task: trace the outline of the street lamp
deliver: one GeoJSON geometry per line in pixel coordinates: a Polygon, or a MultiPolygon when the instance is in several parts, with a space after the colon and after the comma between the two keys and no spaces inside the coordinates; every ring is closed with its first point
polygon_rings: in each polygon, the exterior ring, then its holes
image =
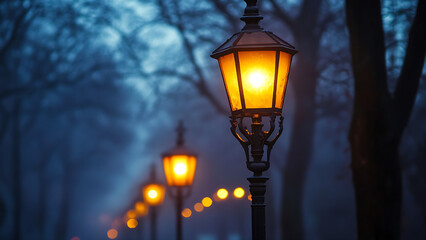
{"type": "Polygon", "coordinates": [[[177,225],[176,240],[182,240],[182,211],[183,199],[189,197],[196,168],[197,159],[195,154],[186,148],[184,146],[184,142],[183,135],[185,130],[182,121],[180,121],[177,129],[177,146],[163,154],[163,166],[168,185],[172,188],[173,191],[169,191],[171,195],[176,200],[177,216],[176,214],[177,225]]]}
{"type": "Polygon", "coordinates": [[[156,177],[155,166],[153,165],[151,169],[149,182],[142,188],[143,200],[144,198],[145,203],[149,205],[151,210],[150,209],[151,215],[151,240],[156,240],[156,231],[157,211],[157,207],[163,203],[165,192],[165,187],[159,183],[157,182],[156,177]]]}
{"type": "Polygon", "coordinates": [[[281,134],[283,129],[282,109],[292,57],[297,52],[294,47],[271,32],[263,30],[258,23],[263,17],[258,14],[257,0],[245,0],[247,6],[241,19],[246,23],[242,30],[235,34],[213,52],[211,56],[218,60],[231,109],[231,131],[240,143],[245,151],[247,168],[253,172],[253,176],[248,178],[250,185],[250,191],[252,195],[252,240],[265,240],[265,212],[264,195],[266,191],[266,181],[269,179],[261,174],[269,168],[270,154],[274,144],[281,134]],[[244,127],[243,120],[246,116],[252,118],[251,131],[244,127]],[[263,131],[262,117],[270,117],[269,125],[269,131],[263,131]],[[270,138],[275,128],[275,122],[276,116],[280,116],[279,129],[275,137],[270,138]],[[266,160],[262,160],[265,144],[267,148],[267,155],[266,160]],[[249,152],[249,146],[251,151],[251,159],[249,152]],[[240,133],[237,132],[237,126],[240,133]]]}

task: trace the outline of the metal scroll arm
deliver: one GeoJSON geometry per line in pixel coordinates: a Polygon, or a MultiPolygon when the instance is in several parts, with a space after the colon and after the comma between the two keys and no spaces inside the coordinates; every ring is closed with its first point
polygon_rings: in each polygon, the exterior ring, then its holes
{"type": "Polygon", "coordinates": [[[270,128],[268,132],[264,132],[264,139],[267,140],[272,134],[275,128],[275,118],[276,118],[275,116],[271,116],[270,121],[270,128]]]}
{"type": "MultiPolygon", "coordinates": [[[[249,148],[248,148],[250,144],[249,142],[243,140],[240,135],[236,132],[237,124],[237,122],[235,118],[231,118],[230,123],[231,121],[231,129],[230,127],[231,132],[233,135],[239,142],[243,148],[245,152],[247,163],[249,160],[249,148]]],[[[247,133],[247,129],[242,129],[242,123],[240,123],[239,128],[245,137],[247,133]]]]}
{"type": "MultiPolygon", "coordinates": [[[[273,139],[269,141],[265,141],[265,145],[267,145],[267,159],[268,163],[270,159],[270,154],[273,147],[275,143],[283,132],[283,123],[284,117],[280,115],[280,119],[278,124],[279,126],[279,130],[277,134],[273,139]]],[[[274,129],[275,125],[275,117],[271,118],[271,129],[268,133],[268,137],[269,137],[274,129]]]]}

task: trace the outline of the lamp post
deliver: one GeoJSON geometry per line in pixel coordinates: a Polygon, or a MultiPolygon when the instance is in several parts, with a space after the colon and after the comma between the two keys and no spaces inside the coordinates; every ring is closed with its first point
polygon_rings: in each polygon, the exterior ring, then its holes
{"type": "Polygon", "coordinates": [[[294,47],[271,32],[263,30],[259,25],[259,21],[264,18],[258,14],[257,0],[245,0],[247,6],[241,19],[245,24],[241,31],[235,34],[215,50],[210,56],[218,60],[231,109],[231,132],[243,147],[246,157],[246,164],[248,169],[253,172],[253,176],[248,178],[250,190],[252,197],[252,240],[265,240],[266,236],[265,229],[265,208],[264,197],[266,190],[266,182],[268,178],[261,174],[270,167],[270,154],[273,146],[281,134],[283,129],[282,109],[292,57],[297,52],[294,47]],[[269,131],[263,131],[262,117],[269,117],[269,131]],[[251,118],[251,132],[245,127],[242,120],[247,117],[251,118]],[[275,136],[271,137],[275,128],[276,116],[280,116],[278,123],[279,128],[275,136]],[[265,146],[267,150],[266,160],[262,160],[265,146]]]}
{"type": "Polygon", "coordinates": [[[184,146],[184,141],[183,137],[185,129],[181,120],[176,130],[177,130],[177,146],[163,154],[163,166],[168,186],[172,187],[169,192],[176,202],[176,220],[177,224],[176,231],[176,240],[182,240],[182,212],[183,200],[190,195],[191,189],[196,168],[197,159],[195,154],[186,148],[184,146]]]}
{"type": "Polygon", "coordinates": [[[150,209],[151,215],[150,213],[151,220],[150,218],[151,224],[151,240],[156,240],[156,230],[157,214],[158,206],[162,204],[164,199],[165,191],[165,187],[157,182],[156,177],[155,167],[153,166],[152,166],[150,174],[150,178],[149,183],[144,186],[142,190],[143,197],[145,202],[149,205],[151,210],[150,209]]]}
{"type": "MultiPolygon", "coordinates": [[[[144,217],[148,214],[149,210],[148,204],[142,201],[138,201],[135,203],[134,210],[136,213],[138,219],[141,224],[144,217]]],[[[142,240],[143,238],[142,223],[141,225],[138,229],[139,231],[139,239],[142,240]]]]}

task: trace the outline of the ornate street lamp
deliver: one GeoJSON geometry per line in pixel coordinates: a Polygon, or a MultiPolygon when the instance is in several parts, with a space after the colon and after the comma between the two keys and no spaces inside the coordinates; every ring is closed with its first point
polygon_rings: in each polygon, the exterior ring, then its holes
{"type": "Polygon", "coordinates": [[[256,0],[245,0],[247,6],[241,19],[246,24],[241,31],[235,34],[213,52],[211,56],[218,60],[231,109],[231,131],[243,147],[246,155],[246,163],[249,170],[253,172],[253,176],[248,178],[250,185],[250,191],[252,195],[252,240],[265,240],[265,212],[264,195],[266,191],[266,181],[269,179],[261,174],[269,168],[270,154],[274,144],[281,134],[283,129],[282,109],[292,57],[297,52],[294,47],[271,32],[263,30],[258,23],[263,17],[259,15],[256,0]],[[269,117],[269,131],[263,131],[262,117],[269,117]],[[252,118],[251,131],[247,130],[243,123],[245,117],[252,118]],[[274,137],[270,138],[274,131],[276,116],[280,116],[279,129],[274,137]],[[267,148],[267,155],[266,160],[262,160],[265,144],[267,148]],[[249,150],[252,155],[250,159],[249,150]]]}
{"type": "Polygon", "coordinates": [[[169,192],[176,201],[176,205],[177,215],[176,214],[177,225],[176,240],[182,240],[182,207],[184,198],[187,198],[190,194],[196,167],[197,159],[196,154],[184,147],[184,142],[183,135],[185,130],[182,121],[180,121],[177,129],[177,146],[163,154],[163,166],[168,185],[172,188],[169,192]]]}
{"type": "Polygon", "coordinates": [[[165,187],[156,180],[156,175],[155,168],[154,164],[151,169],[149,182],[143,186],[142,190],[143,198],[146,204],[150,206],[151,217],[150,222],[151,220],[151,240],[156,240],[156,226],[158,206],[162,204],[164,199],[165,193],[165,187]]]}

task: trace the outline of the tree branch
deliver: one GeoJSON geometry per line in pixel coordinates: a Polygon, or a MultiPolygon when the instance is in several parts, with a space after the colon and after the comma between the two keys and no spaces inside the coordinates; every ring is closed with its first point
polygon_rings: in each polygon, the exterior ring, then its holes
{"type": "Polygon", "coordinates": [[[293,33],[295,32],[296,24],[295,25],[295,20],[288,16],[291,16],[286,12],[281,7],[276,1],[277,0],[269,0],[273,6],[273,14],[278,18],[282,20],[289,28],[292,32],[293,33]]]}
{"type": "Polygon", "coordinates": [[[397,112],[396,116],[400,116],[399,129],[402,131],[408,122],[410,114],[413,108],[424,64],[426,51],[426,0],[418,0],[416,15],[410,30],[405,57],[395,92],[394,99],[397,108],[397,112]]]}

